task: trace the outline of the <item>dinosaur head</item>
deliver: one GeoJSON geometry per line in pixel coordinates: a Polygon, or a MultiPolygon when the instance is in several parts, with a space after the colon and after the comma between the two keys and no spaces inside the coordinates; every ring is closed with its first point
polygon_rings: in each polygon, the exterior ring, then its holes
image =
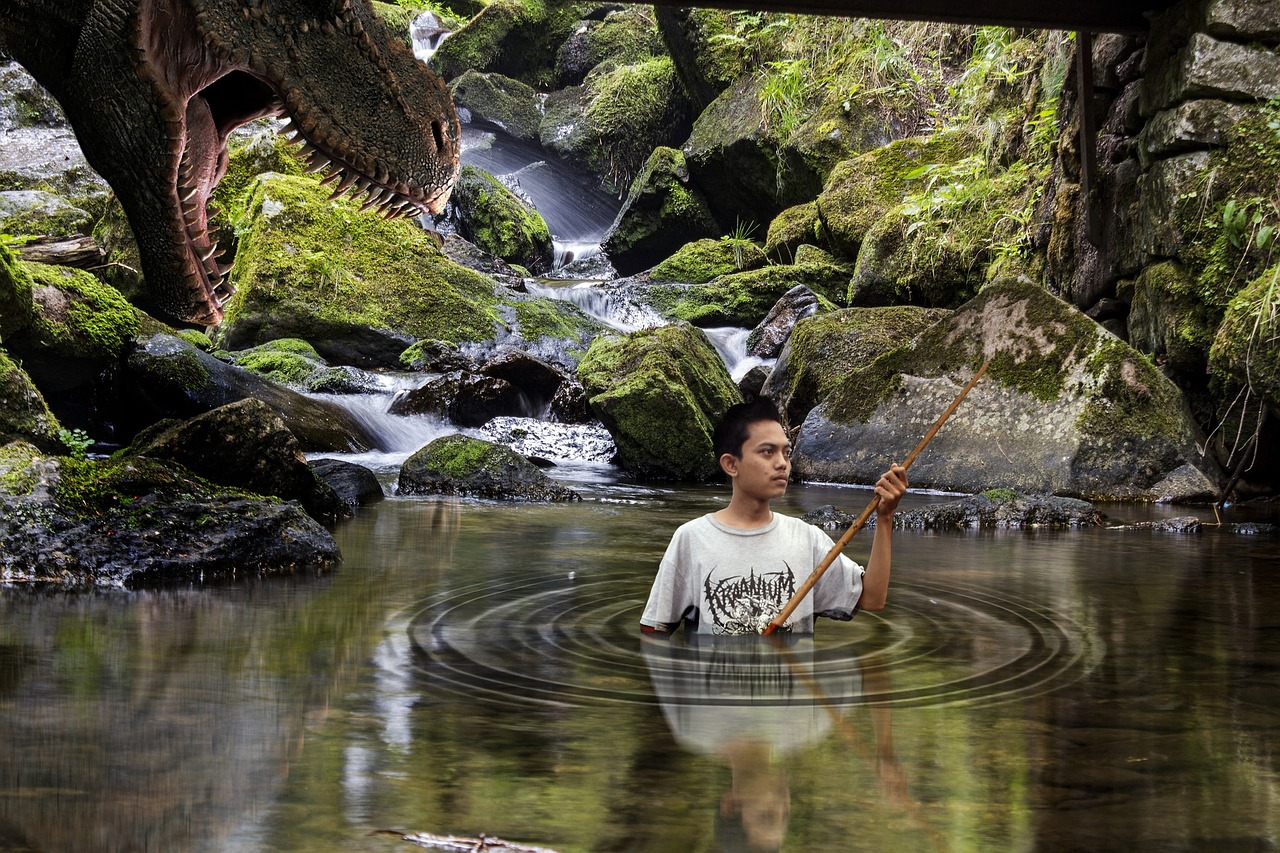
{"type": "Polygon", "coordinates": [[[287,116],[283,131],[304,150],[314,172],[322,172],[338,194],[349,193],[389,216],[441,211],[457,178],[460,130],[453,104],[443,83],[398,40],[390,38],[367,0],[141,0],[135,49],[136,70],[152,91],[167,141],[166,192],[160,193],[164,225],[157,223],[156,211],[138,213],[156,233],[138,237],[145,270],[158,308],[176,318],[204,325],[217,324],[231,289],[208,229],[208,199],[227,168],[227,135],[246,122],[265,116],[287,116]]]}

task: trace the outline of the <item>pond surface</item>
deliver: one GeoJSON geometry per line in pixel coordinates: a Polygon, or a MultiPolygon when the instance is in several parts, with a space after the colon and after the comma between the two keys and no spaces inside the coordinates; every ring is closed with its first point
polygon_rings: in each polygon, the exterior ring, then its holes
{"type": "MultiPolygon", "coordinates": [[[[0,589],[0,849],[24,851],[380,851],[423,849],[380,831],[493,836],[561,851],[709,851],[769,842],[786,850],[1260,850],[1280,846],[1280,544],[1275,537],[1112,529],[1059,532],[897,532],[889,608],[842,624],[821,620],[816,637],[775,646],[642,641],[635,626],[659,557],[675,525],[723,504],[721,488],[668,489],[619,483],[604,468],[584,466],[560,471],[586,498],[574,505],[517,505],[395,498],[365,509],[335,532],[347,561],[330,574],[206,590],[64,594],[0,589]]],[[[778,506],[790,515],[830,502],[856,513],[868,491],[798,486],[778,506]]],[[[1188,513],[1181,507],[1104,507],[1126,521],[1188,513]]],[[[871,538],[859,535],[849,552],[864,559],[871,538]]],[[[941,498],[911,494],[904,506],[941,498]]]]}

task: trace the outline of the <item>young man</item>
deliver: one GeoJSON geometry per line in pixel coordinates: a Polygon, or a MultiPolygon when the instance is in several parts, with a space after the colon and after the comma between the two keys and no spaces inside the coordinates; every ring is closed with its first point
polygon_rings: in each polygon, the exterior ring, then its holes
{"type": "MultiPolygon", "coordinates": [[[[733,483],[729,506],[684,524],[675,533],[664,556],[640,622],[645,632],[665,633],[674,630],[682,619],[701,634],[757,634],[777,615],[834,544],[824,531],[799,519],[773,513],[769,503],[784,494],[789,483],[791,449],[776,406],[765,397],[729,408],[712,438],[720,465],[733,483]]],[[[858,609],[879,610],[885,606],[890,572],[893,514],[908,485],[905,469],[896,464],[881,476],[874,488],[880,499],[871,554],[866,571],[842,554],[792,614],[784,628],[801,633],[812,632],[815,615],[849,621],[858,609]]]]}

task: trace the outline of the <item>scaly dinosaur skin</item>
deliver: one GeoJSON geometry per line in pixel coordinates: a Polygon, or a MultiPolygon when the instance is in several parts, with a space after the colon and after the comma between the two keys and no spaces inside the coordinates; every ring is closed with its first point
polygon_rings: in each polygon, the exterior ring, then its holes
{"type": "Polygon", "coordinates": [[[338,193],[349,192],[390,216],[443,209],[457,176],[460,130],[453,104],[442,82],[398,40],[390,38],[367,0],[5,0],[0,19],[0,47],[20,62],[61,103],[88,160],[120,198],[139,246],[152,311],[169,318],[204,326],[218,324],[231,289],[207,229],[207,200],[226,170],[228,133],[258,117],[288,115],[285,131],[307,153],[313,171],[326,171],[338,193]]]}

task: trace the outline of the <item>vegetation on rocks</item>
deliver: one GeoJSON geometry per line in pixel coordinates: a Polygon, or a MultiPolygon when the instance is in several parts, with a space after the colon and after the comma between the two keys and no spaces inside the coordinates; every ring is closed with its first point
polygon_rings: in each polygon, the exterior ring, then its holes
{"type": "Polygon", "coordinates": [[[724,238],[719,239],[703,238],[686,244],[651,270],[650,275],[653,280],[676,282],[686,284],[704,284],[720,276],[744,270],[758,268],[766,262],[765,254],[756,244],[748,240],[734,242],[724,238]]]}
{"type": "Polygon", "coordinates": [[[463,235],[481,249],[510,263],[517,264],[536,274],[549,271],[553,260],[551,235],[544,218],[490,174],[474,167],[467,166],[462,169],[452,197],[459,214],[459,228],[463,235]]]}
{"type": "Polygon", "coordinates": [[[581,499],[574,491],[552,480],[537,467],[508,447],[456,433],[437,439],[410,456],[401,467],[397,490],[402,494],[446,494],[493,499],[547,501],[572,501],[581,499]]]}

